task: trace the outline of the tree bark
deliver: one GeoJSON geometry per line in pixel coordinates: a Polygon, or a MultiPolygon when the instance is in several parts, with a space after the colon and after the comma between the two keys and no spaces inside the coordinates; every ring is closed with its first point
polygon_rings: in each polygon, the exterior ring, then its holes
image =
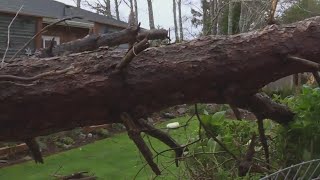
{"type": "Polygon", "coordinates": [[[149,25],[150,29],[155,29],[154,21],[153,10],[152,4],[152,0],[147,0],[148,6],[149,21],[149,25]]]}
{"type": "Polygon", "coordinates": [[[210,22],[209,17],[211,16],[208,16],[208,11],[211,12],[211,8],[210,10],[209,5],[207,1],[205,0],[200,1],[202,2],[202,12],[203,10],[202,21],[203,25],[202,34],[205,35],[212,34],[208,32],[212,31],[211,30],[210,25],[208,25],[208,22],[210,22]]]}
{"type": "Polygon", "coordinates": [[[217,13],[217,8],[218,0],[210,0],[210,15],[211,29],[211,33],[212,35],[216,35],[217,34],[218,24],[217,17],[216,19],[217,13]],[[213,22],[214,17],[215,19],[213,22]]]}
{"type": "Polygon", "coordinates": [[[177,15],[176,11],[177,7],[176,9],[176,0],[173,0],[173,12],[174,24],[175,38],[176,39],[175,42],[179,42],[178,28],[177,21],[177,17],[176,13],[177,15]]]}
{"type": "Polygon", "coordinates": [[[281,123],[286,123],[292,120],[294,114],[286,107],[273,102],[270,98],[256,93],[268,83],[289,75],[319,70],[320,52],[318,45],[320,38],[320,16],[283,27],[275,25],[270,26],[262,30],[233,36],[202,37],[192,41],[158,48],[150,48],[137,55],[134,59],[125,69],[116,73],[115,68],[127,51],[122,50],[109,51],[101,49],[91,53],[86,52],[75,55],[56,57],[50,60],[46,59],[28,58],[18,60],[5,66],[0,72],[0,124],[0,141],[22,140],[59,131],[71,129],[75,127],[118,122],[122,122],[120,116],[124,112],[136,119],[147,117],[153,113],[171,106],[188,103],[224,103],[251,110],[261,118],[269,118],[281,123]],[[309,64],[287,58],[288,54],[305,58],[314,62],[309,64]]]}
{"type": "Polygon", "coordinates": [[[233,33],[233,11],[234,3],[230,0],[228,9],[228,35],[232,35],[233,33]]]}
{"type": "Polygon", "coordinates": [[[77,0],[76,3],[77,8],[81,8],[81,0],[77,0]]]}
{"type": "Polygon", "coordinates": [[[106,16],[111,17],[112,17],[111,10],[111,4],[110,0],[106,0],[104,1],[105,3],[105,8],[106,6],[105,14],[106,16]]]}
{"type": "Polygon", "coordinates": [[[182,9],[181,0],[179,0],[177,1],[178,7],[179,19],[179,23],[180,37],[180,41],[183,41],[184,40],[183,29],[182,14],[181,10],[182,11],[181,7],[182,9]]]}
{"type": "Polygon", "coordinates": [[[114,0],[115,5],[116,19],[119,20],[120,20],[119,6],[118,1],[119,0],[114,0]]]}
{"type": "Polygon", "coordinates": [[[134,0],[135,16],[135,18],[136,22],[135,20],[136,24],[136,26],[139,22],[138,15],[138,7],[137,0],[134,0]]]}

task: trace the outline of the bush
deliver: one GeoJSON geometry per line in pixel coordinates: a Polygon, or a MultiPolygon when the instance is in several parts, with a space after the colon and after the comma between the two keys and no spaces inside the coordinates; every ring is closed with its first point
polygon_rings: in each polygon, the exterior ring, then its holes
{"type": "Polygon", "coordinates": [[[110,136],[110,133],[107,129],[102,128],[94,130],[94,132],[92,132],[100,137],[104,137],[105,138],[110,136]]]}
{"type": "Polygon", "coordinates": [[[285,166],[298,163],[309,160],[313,159],[320,158],[320,88],[312,88],[308,86],[303,86],[301,94],[295,97],[291,96],[279,101],[286,104],[296,113],[295,120],[286,126],[282,127],[278,129],[279,136],[278,137],[279,144],[278,145],[279,150],[283,156],[282,157],[285,166]]]}

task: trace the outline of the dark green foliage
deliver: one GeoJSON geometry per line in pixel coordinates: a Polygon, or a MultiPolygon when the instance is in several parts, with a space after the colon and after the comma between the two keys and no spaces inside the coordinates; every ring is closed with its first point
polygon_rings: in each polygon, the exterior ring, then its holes
{"type": "Polygon", "coordinates": [[[312,88],[307,86],[303,86],[301,94],[295,97],[292,96],[284,99],[282,102],[287,104],[297,114],[294,121],[285,127],[281,127],[279,130],[280,135],[278,139],[279,143],[279,148],[283,159],[285,163],[285,165],[289,165],[313,159],[320,158],[320,88],[312,88]]]}
{"type": "MultiPolygon", "coordinates": [[[[237,163],[230,154],[226,153],[223,148],[208,135],[208,136],[198,143],[193,145],[188,153],[192,155],[190,158],[186,159],[186,166],[191,176],[195,179],[201,178],[208,179],[259,179],[257,178],[263,174],[257,175],[251,172],[247,177],[241,178],[238,177],[237,167],[237,163]]],[[[233,154],[240,158],[244,156],[247,150],[251,138],[253,134],[257,134],[257,124],[249,121],[242,121],[226,119],[225,116],[226,111],[221,111],[211,115],[201,115],[201,119],[205,128],[217,137],[233,154]]],[[[259,159],[263,159],[262,150],[260,143],[256,143],[256,155],[259,159]]],[[[270,137],[274,135],[270,133],[272,121],[265,121],[266,131],[270,137]]],[[[208,133],[202,132],[202,137],[208,133]]]]}
{"type": "Polygon", "coordinates": [[[94,130],[94,132],[92,132],[100,137],[104,137],[105,138],[110,136],[110,133],[107,129],[102,128],[94,130]]]}

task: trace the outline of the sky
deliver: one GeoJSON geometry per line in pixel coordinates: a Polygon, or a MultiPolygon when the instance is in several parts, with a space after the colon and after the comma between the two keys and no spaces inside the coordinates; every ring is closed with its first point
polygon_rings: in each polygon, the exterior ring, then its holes
{"type": "MultiPolygon", "coordinates": [[[[159,26],[168,30],[170,27],[171,33],[171,37],[175,36],[173,31],[174,27],[173,16],[173,4],[172,0],[152,0],[153,4],[153,8],[155,25],[157,27],[159,26]]],[[[199,0],[182,0],[182,16],[184,21],[183,26],[185,37],[188,39],[193,39],[199,31],[199,28],[192,27],[190,22],[191,12],[191,7],[196,8],[200,8],[199,0]],[[190,1],[192,5],[190,5],[190,1]]],[[[141,24],[143,28],[149,28],[148,11],[147,4],[147,0],[137,0],[138,8],[138,17],[141,24]]],[[[122,2],[119,7],[120,11],[120,16],[121,20],[127,22],[128,17],[130,9],[126,3],[122,2]]],[[[55,0],[66,4],[75,6],[74,0],[55,0]]],[[[82,8],[84,9],[93,11],[87,6],[85,2],[82,2],[82,8]]],[[[115,15],[114,4],[112,4],[112,10],[112,14],[115,15]]],[[[88,0],[89,2],[93,3],[97,0],[88,0]]],[[[115,1],[111,0],[112,3],[115,1]]],[[[86,0],[81,0],[84,1],[86,0]]]]}

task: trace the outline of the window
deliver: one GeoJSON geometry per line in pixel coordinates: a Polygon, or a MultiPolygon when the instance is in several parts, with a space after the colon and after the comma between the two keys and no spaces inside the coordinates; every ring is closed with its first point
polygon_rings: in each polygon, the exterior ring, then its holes
{"type": "Polygon", "coordinates": [[[60,43],[60,37],[56,36],[42,36],[43,48],[45,48],[49,47],[52,39],[54,38],[54,45],[59,45],[60,43]]]}

